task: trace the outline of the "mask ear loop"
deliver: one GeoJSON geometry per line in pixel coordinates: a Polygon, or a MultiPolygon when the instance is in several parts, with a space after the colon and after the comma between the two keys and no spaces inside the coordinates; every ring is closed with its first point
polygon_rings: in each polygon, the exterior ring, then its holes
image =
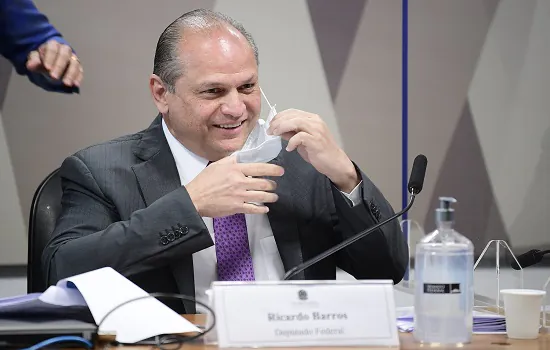
{"type": "Polygon", "coordinates": [[[270,109],[272,109],[273,108],[266,96],[263,91],[261,87],[260,86],[260,91],[263,97],[266,101],[270,109]]]}
{"type": "MultiPolygon", "coordinates": [[[[263,97],[266,101],[270,109],[270,110],[274,110],[275,106],[275,105],[272,106],[264,93],[261,87],[260,86],[260,90],[263,97]]],[[[273,119],[274,115],[272,116],[267,118],[266,122],[268,123],[273,119]]]]}

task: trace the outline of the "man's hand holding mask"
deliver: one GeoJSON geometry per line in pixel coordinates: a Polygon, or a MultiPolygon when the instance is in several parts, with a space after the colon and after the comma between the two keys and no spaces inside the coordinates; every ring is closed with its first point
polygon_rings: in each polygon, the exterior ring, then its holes
{"type": "Polygon", "coordinates": [[[318,171],[328,177],[340,191],[350,193],[360,182],[360,178],[353,164],[344,151],[340,148],[331,134],[326,124],[318,115],[295,109],[289,109],[277,114],[271,122],[267,133],[271,135],[279,136],[288,141],[286,150],[290,152],[296,149],[303,159],[311,164],[318,171]]]}

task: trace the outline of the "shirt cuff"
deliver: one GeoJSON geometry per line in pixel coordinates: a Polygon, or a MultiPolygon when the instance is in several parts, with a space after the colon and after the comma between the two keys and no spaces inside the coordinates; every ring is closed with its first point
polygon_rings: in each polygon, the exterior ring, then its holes
{"type": "Polygon", "coordinates": [[[352,207],[354,207],[359,204],[361,203],[361,193],[360,189],[363,181],[361,180],[359,184],[349,193],[348,193],[341,191],[342,195],[346,197],[352,203],[352,207]]]}

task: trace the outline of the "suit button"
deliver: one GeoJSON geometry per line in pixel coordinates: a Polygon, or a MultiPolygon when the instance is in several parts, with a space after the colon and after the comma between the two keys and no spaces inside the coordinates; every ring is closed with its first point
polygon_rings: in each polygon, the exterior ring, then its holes
{"type": "Polygon", "coordinates": [[[171,228],[175,235],[175,239],[177,239],[181,238],[182,234],[180,229],[173,226],[171,228]]]}
{"type": "Polygon", "coordinates": [[[165,238],[166,236],[169,242],[173,242],[175,239],[175,235],[171,230],[167,229],[165,229],[165,238]]]}
{"type": "Polygon", "coordinates": [[[376,220],[380,220],[381,214],[380,216],[380,211],[376,204],[371,200],[370,203],[370,208],[371,212],[375,218],[376,220]]]}
{"type": "Polygon", "coordinates": [[[189,230],[190,229],[186,226],[184,226],[178,223],[178,229],[182,236],[184,236],[188,234],[189,230]]]}
{"type": "Polygon", "coordinates": [[[165,236],[161,236],[160,240],[160,244],[163,245],[167,245],[169,242],[167,237],[165,236]]]}

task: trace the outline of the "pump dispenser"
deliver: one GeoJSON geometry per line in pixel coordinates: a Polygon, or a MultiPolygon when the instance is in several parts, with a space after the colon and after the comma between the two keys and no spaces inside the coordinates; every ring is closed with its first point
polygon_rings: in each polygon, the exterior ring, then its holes
{"type": "Polygon", "coordinates": [[[457,202],[455,198],[449,197],[439,197],[440,204],[436,211],[436,230],[427,235],[417,244],[416,251],[414,272],[415,276],[415,317],[414,336],[417,341],[434,344],[452,344],[469,343],[471,339],[473,323],[473,243],[454,229],[455,217],[455,212],[451,205],[457,202]]]}
{"type": "Polygon", "coordinates": [[[440,207],[436,210],[436,225],[437,223],[438,227],[440,222],[454,222],[454,209],[450,207],[452,203],[456,203],[456,199],[455,199],[451,197],[440,197],[439,199],[440,203],[440,207]]]}

